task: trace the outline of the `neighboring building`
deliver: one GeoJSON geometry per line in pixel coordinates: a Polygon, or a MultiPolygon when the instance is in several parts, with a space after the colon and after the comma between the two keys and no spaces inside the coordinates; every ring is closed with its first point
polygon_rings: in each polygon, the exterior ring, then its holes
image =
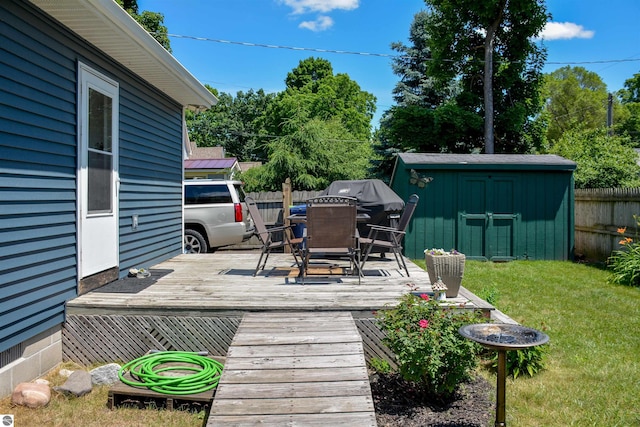
{"type": "Polygon", "coordinates": [[[187,157],[184,161],[184,171],[185,179],[207,179],[230,180],[234,179],[236,174],[241,171],[239,163],[235,157],[225,158],[225,152],[224,147],[217,146],[215,147],[197,147],[194,142],[189,141],[187,157]]]}
{"type": "Polygon", "coordinates": [[[9,393],[17,383],[31,380],[57,364],[62,358],[61,327],[65,319],[65,302],[84,292],[125,276],[131,267],[147,267],[182,253],[182,192],[184,140],[184,109],[204,110],[216,102],[215,97],[112,0],[3,0],[0,4],[0,168],[0,296],[0,396],[9,393]]]}
{"type": "Polygon", "coordinates": [[[230,158],[210,159],[188,159],[184,161],[184,171],[185,179],[192,179],[196,178],[205,179],[232,180],[240,171],[239,163],[235,157],[230,158]]]}
{"type": "Polygon", "coordinates": [[[239,165],[242,172],[244,172],[252,168],[258,167],[262,166],[262,162],[257,161],[255,162],[240,162],[239,165]]]}

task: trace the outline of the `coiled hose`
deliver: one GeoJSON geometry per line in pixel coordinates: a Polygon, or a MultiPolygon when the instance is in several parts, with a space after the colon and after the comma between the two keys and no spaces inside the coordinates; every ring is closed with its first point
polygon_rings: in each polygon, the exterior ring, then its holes
{"type": "Polygon", "coordinates": [[[183,395],[201,393],[217,387],[224,366],[219,362],[194,352],[162,351],[148,354],[125,364],[119,371],[119,379],[125,384],[136,387],[145,387],[162,394],[183,395]],[[128,371],[132,380],[124,377],[128,371]],[[187,365],[166,365],[170,363],[175,364],[181,363],[187,365]],[[185,374],[184,371],[193,371],[193,374],[185,374]]]}

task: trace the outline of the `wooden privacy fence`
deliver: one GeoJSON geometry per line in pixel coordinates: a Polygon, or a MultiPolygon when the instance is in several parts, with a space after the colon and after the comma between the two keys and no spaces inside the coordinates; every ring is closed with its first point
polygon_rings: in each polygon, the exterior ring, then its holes
{"type": "MultiPolygon", "coordinates": [[[[632,215],[640,215],[640,188],[575,189],[575,253],[593,261],[606,261],[612,251],[620,248],[619,242],[622,236],[616,231],[621,227],[627,227],[626,237],[636,237],[636,232],[640,233],[632,215]]],[[[284,224],[283,203],[283,192],[260,192],[248,193],[257,203],[266,225],[284,224]]],[[[308,199],[319,195],[321,191],[292,191],[293,205],[302,204],[308,199]]],[[[262,247],[255,236],[246,242],[229,247],[227,249],[253,249],[262,247]]]]}
{"type": "MultiPolygon", "coordinates": [[[[280,225],[284,223],[283,194],[282,190],[277,192],[252,192],[246,194],[255,200],[265,223],[268,226],[280,225]]],[[[293,205],[304,204],[307,199],[320,195],[321,191],[293,191],[292,194],[293,205]]],[[[224,249],[253,249],[262,247],[255,235],[250,240],[236,245],[224,249]]]]}
{"type": "Polygon", "coordinates": [[[617,232],[618,228],[627,227],[626,236],[634,238],[639,231],[632,215],[640,215],[640,188],[611,188],[607,189],[575,189],[575,253],[593,261],[606,261],[612,251],[620,248],[619,242],[622,236],[617,232]]]}

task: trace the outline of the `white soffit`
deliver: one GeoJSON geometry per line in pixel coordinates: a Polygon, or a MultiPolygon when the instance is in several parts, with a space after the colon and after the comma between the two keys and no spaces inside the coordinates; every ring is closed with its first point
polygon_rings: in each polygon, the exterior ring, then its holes
{"type": "Polygon", "coordinates": [[[217,100],[201,83],[113,0],[29,0],[35,5],[92,44],[184,106],[194,109],[206,109],[216,104],[217,100]]]}

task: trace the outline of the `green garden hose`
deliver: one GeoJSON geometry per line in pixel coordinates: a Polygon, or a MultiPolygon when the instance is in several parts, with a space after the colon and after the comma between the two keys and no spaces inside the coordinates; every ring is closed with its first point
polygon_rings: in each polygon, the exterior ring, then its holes
{"type": "Polygon", "coordinates": [[[145,387],[162,394],[183,395],[201,393],[215,388],[219,381],[223,366],[220,362],[193,352],[167,351],[162,351],[148,354],[133,360],[124,365],[119,372],[119,379],[125,384],[136,387],[145,387]],[[124,378],[128,371],[132,379],[124,378]],[[192,371],[192,374],[185,374],[185,371],[192,371]]]}

